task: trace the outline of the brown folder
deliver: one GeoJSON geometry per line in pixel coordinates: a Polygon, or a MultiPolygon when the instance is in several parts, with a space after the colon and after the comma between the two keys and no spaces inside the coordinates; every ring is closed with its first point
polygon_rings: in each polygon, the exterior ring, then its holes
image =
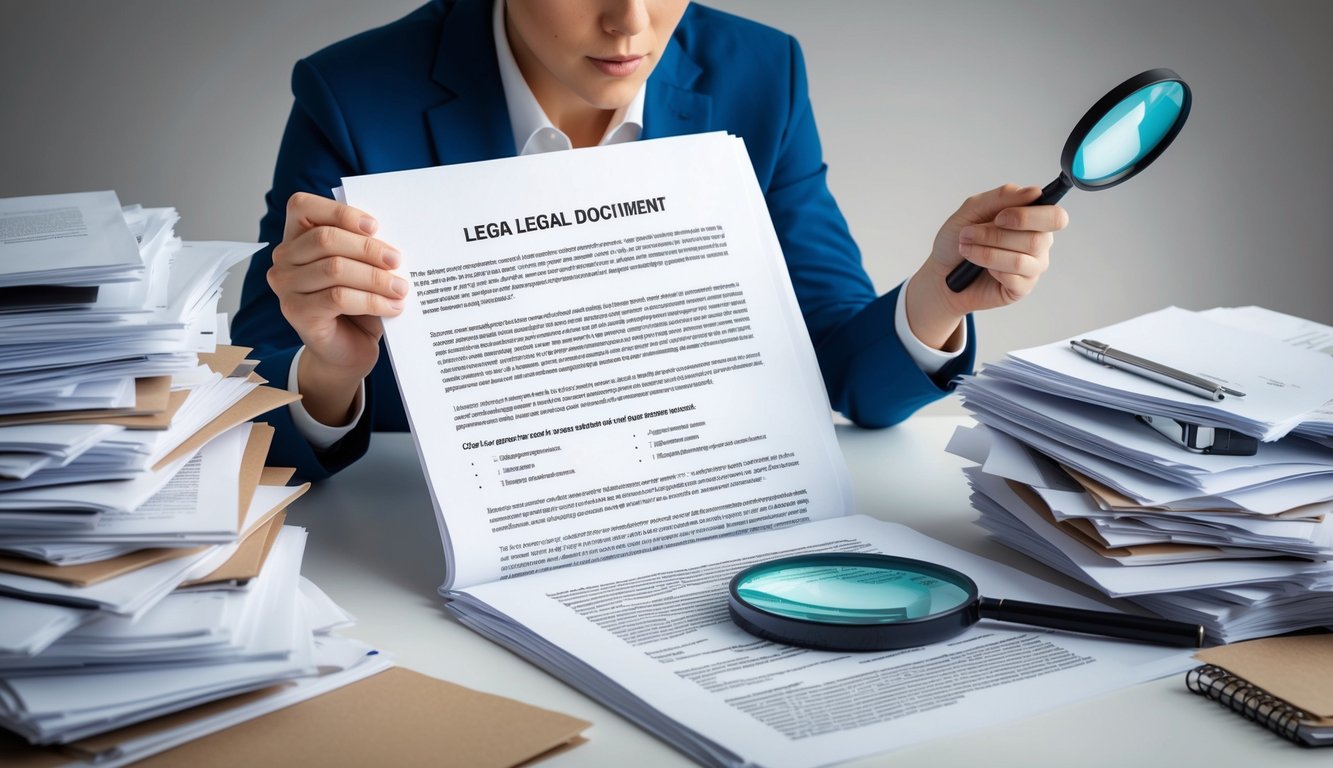
{"type": "MultiPolygon", "coordinates": [[[[585,742],[580,734],[592,723],[504,697],[476,691],[401,668],[393,668],[325,694],[195,740],[135,763],[140,768],[263,766],[429,766],[433,768],[505,768],[528,764],[585,742]]],[[[112,750],[118,742],[224,710],[232,702],[250,702],[266,693],[262,691],[211,704],[75,743],[66,749],[29,747],[10,734],[0,734],[0,763],[17,768],[44,768],[65,764],[74,754],[86,758],[112,750]]]]}

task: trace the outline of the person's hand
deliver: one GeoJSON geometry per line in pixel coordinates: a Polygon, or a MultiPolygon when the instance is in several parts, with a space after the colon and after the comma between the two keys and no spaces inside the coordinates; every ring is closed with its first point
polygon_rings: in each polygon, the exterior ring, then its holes
{"type": "Polygon", "coordinates": [[[319,422],[336,427],[346,422],[361,381],[371,372],[378,358],[383,318],[400,314],[408,282],[392,273],[402,259],[396,250],[372,237],[378,222],[361,211],[326,198],[298,192],[288,200],[284,239],[273,251],[273,265],[267,273],[268,283],[278,298],[283,315],[299,335],[305,347],[297,374],[306,411],[319,422]]]}
{"type": "Polygon", "coordinates": [[[1048,266],[1053,233],[1067,226],[1069,216],[1057,205],[1028,206],[1042,194],[1040,188],[1009,184],[971,197],[945,222],[936,236],[931,255],[910,281],[905,299],[909,326],[918,339],[930,346],[945,349],[967,313],[1013,304],[1030,293],[1048,266]],[[955,293],[945,283],[947,275],[966,259],[985,269],[963,292],[955,293]]]}

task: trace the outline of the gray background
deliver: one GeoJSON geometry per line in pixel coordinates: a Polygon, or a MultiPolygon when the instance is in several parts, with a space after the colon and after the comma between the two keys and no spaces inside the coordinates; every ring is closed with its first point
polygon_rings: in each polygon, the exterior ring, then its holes
{"type": "MultiPolygon", "coordinates": [[[[940,223],[968,195],[1005,182],[1044,185],[1058,174],[1059,154],[1069,130],[1091,103],[1124,78],[1149,67],[1171,67],[1194,89],[1194,110],[1181,136],[1150,170],[1125,185],[1097,193],[1073,191],[1064,200],[1072,225],[1057,238],[1051,270],[1028,300],[978,317],[981,361],[1172,304],[1192,309],[1253,303],[1333,325],[1333,259],[1328,241],[1333,229],[1333,152],[1329,139],[1333,116],[1333,1],[1308,0],[1260,3],[1231,0],[958,0],[874,1],[718,0],[712,4],[792,32],[803,42],[833,189],[865,254],[868,271],[882,291],[892,287],[920,264],[940,223]]],[[[294,60],[342,37],[397,18],[419,4],[416,0],[361,3],[320,0],[151,0],[100,2],[0,0],[0,153],[0,197],[114,188],[124,203],[178,207],[183,238],[254,241],[290,97],[287,80],[294,60]]],[[[223,302],[231,308],[239,297],[239,268],[223,302]]]]}

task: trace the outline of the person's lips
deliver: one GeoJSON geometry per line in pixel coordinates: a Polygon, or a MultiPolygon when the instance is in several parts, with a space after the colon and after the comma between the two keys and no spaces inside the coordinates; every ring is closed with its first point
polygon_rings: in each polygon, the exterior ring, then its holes
{"type": "Polygon", "coordinates": [[[627,77],[636,72],[644,60],[645,56],[616,56],[603,58],[589,57],[592,64],[604,74],[613,77],[627,77]]]}

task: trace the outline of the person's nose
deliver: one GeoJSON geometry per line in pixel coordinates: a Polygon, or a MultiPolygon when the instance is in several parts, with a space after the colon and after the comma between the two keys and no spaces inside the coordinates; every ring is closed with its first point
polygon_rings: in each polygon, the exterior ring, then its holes
{"type": "Polygon", "coordinates": [[[603,29],[609,34],[621,36],[633,36],[645,30],[649,24],[648,0],[621,0],[616,2],[603,14],[602,21],[603,29]]]}

